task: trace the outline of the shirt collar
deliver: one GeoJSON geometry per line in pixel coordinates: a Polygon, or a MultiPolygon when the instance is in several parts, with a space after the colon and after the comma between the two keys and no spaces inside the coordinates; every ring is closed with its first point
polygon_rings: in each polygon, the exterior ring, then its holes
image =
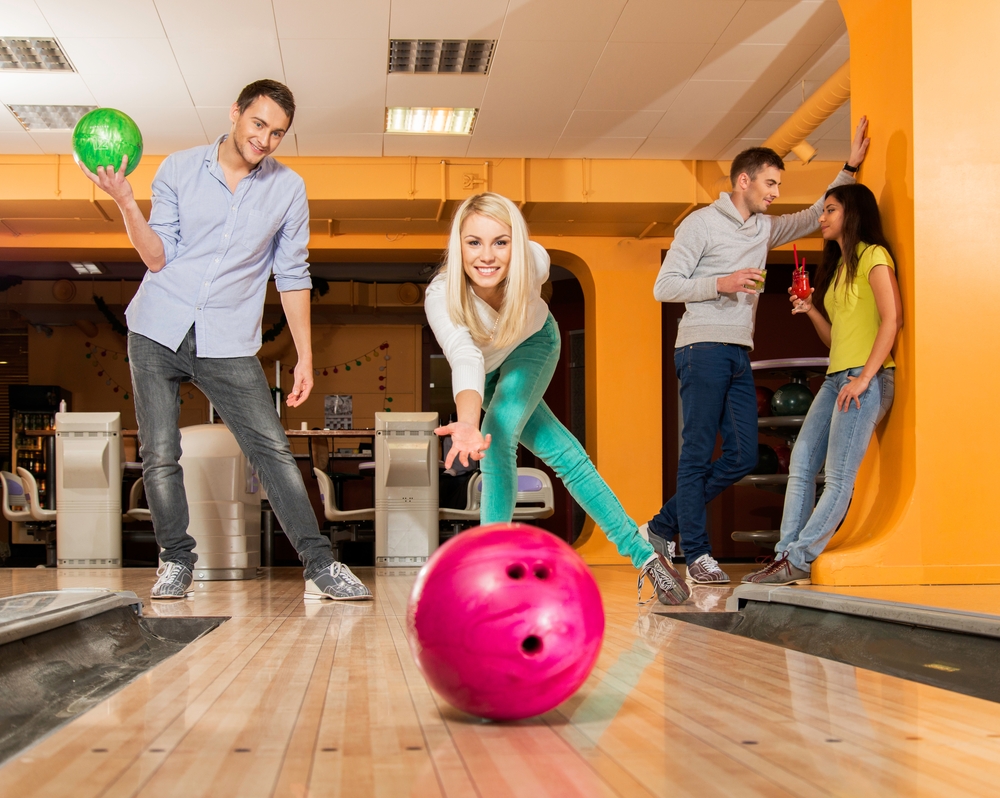
{"type": "MultiPolygon", "coordinates": [[[[224,133],[210,146],[205,158],[210,173],[225,183],[225,177],[219,162],[219,148],[224,141],[229,138],[229,133],[224,133]]],[[[265,156],[260,163],[249,172],[249,176],[253,178],[262,173],[269,167],[270,156],[265,156]]]]}

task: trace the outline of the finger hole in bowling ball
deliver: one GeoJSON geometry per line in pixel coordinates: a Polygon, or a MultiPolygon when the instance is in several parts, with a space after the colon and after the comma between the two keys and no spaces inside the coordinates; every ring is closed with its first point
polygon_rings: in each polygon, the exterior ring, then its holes
{"type": "Polygon", "coordinates": [[[530,635],[524,639],[521,645],[522,651],[527,654],[532,655],[540,652],[542,648],[542,640],[538,636],[530,635]]]}
{"type": "Polygon", "coordinates": [[[507,566],[506,572],[509,578],[516,580],[524,578],[526,574],[526,570],[525,566],[519,563],[515,563],[507,566]]]}
{"type": "Polygon", "coordinates": [[[533,572],[535,577],[543,580],[548,578],[551,573],[550,568],[546,564],[540,563],[536,563],[533,567],[533,572]]]}

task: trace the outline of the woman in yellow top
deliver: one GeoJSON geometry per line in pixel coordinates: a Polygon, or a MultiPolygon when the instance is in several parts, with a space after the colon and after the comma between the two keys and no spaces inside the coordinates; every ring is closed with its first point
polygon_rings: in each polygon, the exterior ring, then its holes
{"type": "Polygon", "coordinates": [[[852,495],[857,472],[874,431],[893,401],[895,365],[890,352],[902,323],[901,301],[890,247],[884,236],[876,199],[867,187],[857,184],[839,186],[827,192],[819,225],[825,242],[824,257],[816,281],[823,300],[821,311],[813,302],[812,292],[804,301],[792,295],[793,314],[806,314],[824,343],[831,347],[828,373],[808,412],[791,455],[780,537],[774,559],[767,567],[745,577],[743,581],[776,585],[809,584],[811,565],[825,547],[846,514],[852,495]],[[819,502],[815,503],[815,477],[825,465],[825,487],[819,502]]]}

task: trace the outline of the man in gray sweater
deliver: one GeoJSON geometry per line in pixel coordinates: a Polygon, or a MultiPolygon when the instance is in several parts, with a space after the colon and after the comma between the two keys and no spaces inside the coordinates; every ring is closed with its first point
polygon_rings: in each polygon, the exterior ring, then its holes
{"type": "MultiPolygon", "coordinates": [[[[679,532],[687,567],[687,580],[694,584],[726,584],[730,580],[712,556],[706,525],[706,505],[726,488],[752,471],[757,464],[758,434],[755,387],[750,364],[758,291],[768,251],[815,231],[822,211],[823,197],[806,210],[776,217],[765,213],[778,195],[784,163],[773,150],[756,146],[739,154],[731,166],[732,193],[722,193],[716,202],[689,215],[678,228],[655,282],[654,297],[661,302],[684,302],[686,309],[678,328],[674,360],[680,385],[683,419],[683,436],[675,494],[644,527],[653,548],[668,558],[674,555],[673,537],[679,532]],[[718,433],[722,434],[722,454],[715,462],[711,460],[718,433]]],[[[852,182],[868,150],[867,119],[860,118],[849,159],[830,187],[852,182]]]]}

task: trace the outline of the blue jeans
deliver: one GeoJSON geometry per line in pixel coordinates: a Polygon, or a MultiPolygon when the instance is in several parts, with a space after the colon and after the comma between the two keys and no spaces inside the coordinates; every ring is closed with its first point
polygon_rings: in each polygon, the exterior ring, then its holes
{"type": "Polygon", "coordinates": [[[758,454],[758,435],[756,393],[747,348],[732,344],[706,342],[675,348],[674,361],[680,387],[683,421],[682,443],[676,482],[676,493],[649,522],[649,532],[669,540],[678,532],[687,564],[712,551],[706,528],[706,505],[728,487],[751,472],[756,467],[758,454]],[[716,461],[712,461],[717,435],[722,432],[722,454],[716,461]]]}
{"type": "Polygon", "coordinates": [[[864,370],[858,367],[827,375],[808,412],[792,451],[781,528],[781,537],[775,549],[776,553],[787,552],[789,561],[797,568],[809,571],[813,562],[823,550],[845,516],[851,500],[856,476],[874,431],[892,404],[894,393],[894,369],[881,369],[860,398],[860,410],[852,402],[846,412],[836,409],[836,399],[840,391],[848,382],[847,376],[856,377],[864,370]],[[825,463],[825,486],[820,500],[816,504],[816,476],[825,463]]]}
{"type": "Polygon", "coordinates": [[[597,472],[580,442],[558,421],[542,399],[554,373],[560,350],[560,334],[554,319],[550,314],[542,329],[517,346],[498,368],[486,375],[482,434],[492,434],[492,443],[480,465],[483,477],[481,523],[508,522],[512,519],[517,490],[516,451],[519,442],[550,466],[573,497],[603,531],[622,555],[628,556],[637,568],[654,556],[654,549],[638,533],[636,524],[625,512],[617,498],[597,472]]]}
{"type": "Polygon", "coordinates": [[[181,452],[179,424],[181,382],[191,382],[203,391],[220,414],[261,479],[276,517],[304,564],[307,579],[316,576],[333,562],[330,541],[321,535],[299,468],[294,460],[261,366],[256,357],[197,358],[193,326],[176,352],[141,335],[129,332],[128,350],[143,466],[143,480],[162,561],[193,566],[198,556],[193,552],[196,542],[188,533],[189,514],[180,460],[181,452]]]}

